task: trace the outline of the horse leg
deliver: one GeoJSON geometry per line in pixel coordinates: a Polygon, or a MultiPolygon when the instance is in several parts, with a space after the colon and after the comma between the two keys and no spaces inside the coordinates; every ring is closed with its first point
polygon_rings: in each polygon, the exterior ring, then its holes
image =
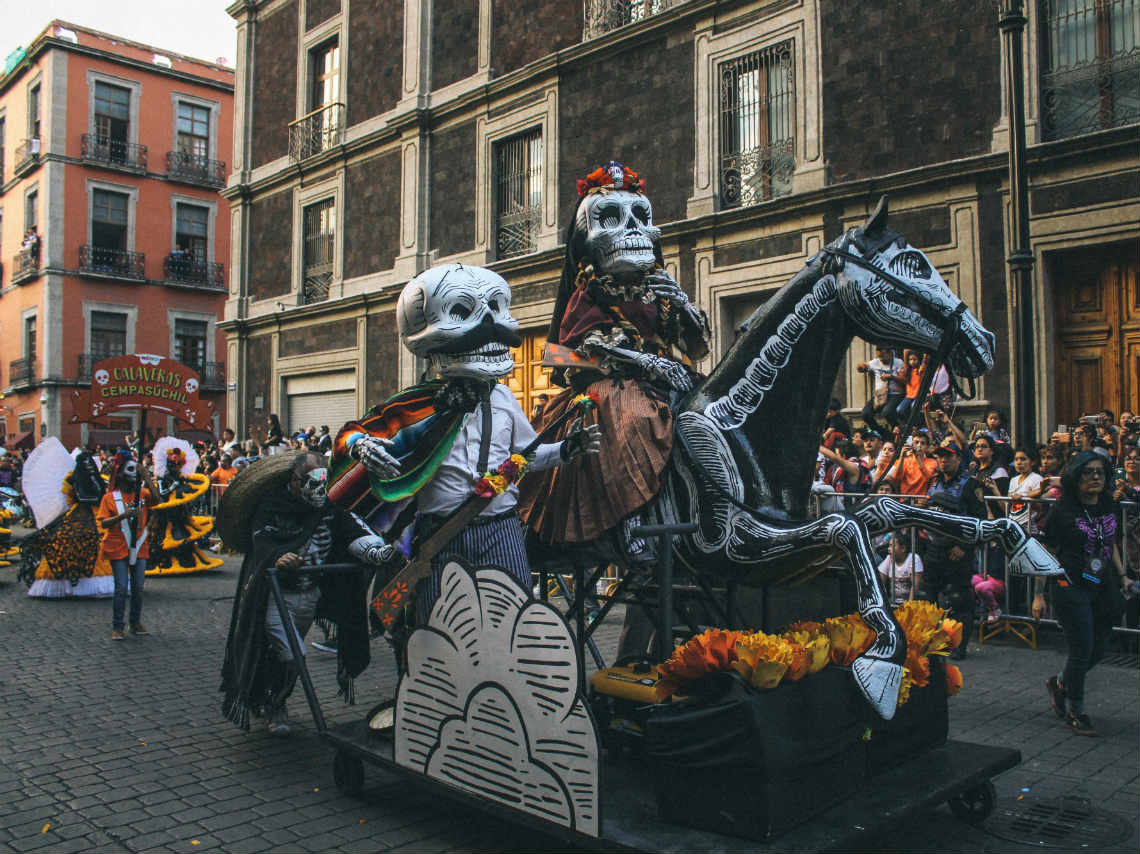
{"type": "Polygon", "coordinates": [[[872,536],[910,526],[918,526],[967,545],[977,545],[993,540],[998,542],[1007,556],[1007,564],[1011,573],[1035,576],[1054,576],[1063,574],[1063,570],[1053,556],[1015,522],[1007,518],[983,520],[905,504],[893,498],[880,498],[857,509],[854,515],[863,522],[872,536]]]}
{"type": "Polygon", "coordinates": [[[854,574],[859,602],[859,613],[876,638],[871,647],[853,663],[852,668],[858,686],[879,715],[888,721],[895,713],[906,655],[906,637],[892,614],[881,586],[871,548],[870,536],[863,522],[848,514],[832,513],[805,525],[785,529],[772,526],[743,513],[733,519],[733,538],[738,549],[742,546],[755,555],[786,555],[801,549],[825,545],[833,547],[843,554],[854,574]]]}

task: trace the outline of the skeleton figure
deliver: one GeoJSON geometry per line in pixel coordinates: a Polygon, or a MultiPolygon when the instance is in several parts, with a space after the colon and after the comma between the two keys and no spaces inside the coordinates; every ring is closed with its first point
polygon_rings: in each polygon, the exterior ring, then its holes
{"type": "Polygon", "coordinates": [[[599,458],[578,467],[573,473],[533,479],[523,485],[523,515],[544,543],[590,542],[639,510],[657,494],[673,442],[669,400],[692,389],[696,376],[691,364],[708,353],[709,328],[704,312],[693,304],[661,264],[660,229],[654,225],[652,205],[640,175],[613,160],[578,182],[579,201],[567,239],[567,250],[560,291],[548,333],[548,363],[558,365],[554,381],[571,388],[548,403],[538,417],[538,427],[555,420],[579,392],[587,391],[599,401],[598,418],[607,434],[613,432],[622,440],[606,447],[599,458]],[[577,358],[564,355],[569,348],[577,358]]]}
{"type": "MultiPolygon", "coordinates": [[[[510,314],[511,289],[500,275],[482,268],[455,264],[430,269],[406,284],[397,304],[397,323],[402,340],[411,352],[427,361],[429,382],[405,391],[373,409],[361,420],[344,425],[333,447],[331,498],[361,509],[360,495],[345,496],[353,475],[345,459],[356,460],[368,472],[371,495],[381,503],[368,519],[378,528],[392,533],[399,520],[383,519],[388,511],[414,501],[417,535],[421,540],[471,497],[476,480],[534,442],[536,436],[509,388],[497,381],[515,368],[510,348],[520,344],[517,321],[510,314]]],[[[513,572],[529,590],[530,570],[515,513],[518,489],[512,484],[491,501],[474,524],[441,550],[441,554],[460,553],[476,565],[496,564],[513,572]]],[[[537,445],[527,470],[539,472],[600,449],[600,427],[579,425],[560,442],[537,445]]],[[[437,595],[440,566],[417,598],[417,610],[423,619],[437,595]]]]}

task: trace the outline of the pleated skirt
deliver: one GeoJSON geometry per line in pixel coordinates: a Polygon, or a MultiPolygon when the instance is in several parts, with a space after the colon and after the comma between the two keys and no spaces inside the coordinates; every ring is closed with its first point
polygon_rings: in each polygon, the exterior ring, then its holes
{"type": "MultiPolygon", "coordinates": [[[[600,379],[586,388],[598,404],[591,417],[602,427],[602,446],[600,454],[580,457],[550,470],[526,475],[520,482],[520,516],[545,544],[591,542],[645,505],[659,493],[673,444],[673,418],[667,402],[632,380],[600,379]]],[[[561,415],[579,393],[569,389],[549,401],[536,418],[535,427],[538,431],[561,415]]],[[[559,430],[559,435],[550,442],[565,438],[573,423],[573,418],[559,430]]]]}

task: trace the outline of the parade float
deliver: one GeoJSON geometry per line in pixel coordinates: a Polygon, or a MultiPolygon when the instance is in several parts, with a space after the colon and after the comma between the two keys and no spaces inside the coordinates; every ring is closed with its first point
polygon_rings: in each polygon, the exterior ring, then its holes
{"type": "MultiPolygon", "coordinates": [[[[610,332],[590,348],[553,349],[559,363],[605,371],[607,365],[639,363],[669,384],[674,445],[658,493],[633,519],[588,541],[533,548],[539,595],[501,567],[475,564],[432,539],[411,550],[417,575],[388,578],[372,606],[386,627],[417,597],[425,563],[434,562],[439,598],[405,638],[397,696],[353,723],[327,724],[306,666],[300,676],[317,731],[335,748],[334,781],[347,793],[362,789],[365,762],[395,771],[443,796],[464,800],[587,847],[644,850],[850,850],[880,843],[885,831],[916,811],[947,801],[959,817],[980,821],[994,806],[992,776],[1018,764],[1017,750],[948,741],[948,698],[962,687],[961,673],[944,662],[945,653],[967,640],[936,604],[912,603],[891,611],[877,578],[869,544],[874,535],[918,525],[966,543],[998,542],[1012,572],[1045,576],[1059,571],[1049,554],[1010,521],[965,519],[876,496],[813,518],[808,501],[818,438],[813,429],[787,431],[787,419],[820,425],[841,360],[855,337],[928,351],[960,377],[976,378],[992,365],[994,341],[920,251],[888,227],[885,200],[865,222],[829,244],[745,323],[735,342],[706,379],[639,353],[610,332]],[[740,615],[741,591],[757,589],[766,603],[779,586],[815,580],[839,564],[854,580],[856,614],[830,616],[823,596],[810,601],[802,620],[781,627],[767,606],[751,622],[740,615]],[[647,617],[655,652],[606,666],[593,634],[618,604],[647,617]],[[591,621],[585,609],[606,564],[617,562],[626,572],[591,621]],[[560,609],[545,598],[552,574],[573,575],[573,593],[560,609]],[[598,669],[587,679],[587,653],[598,669]]],[[[610,168],[611,183],[592,174],[568,236],[565,281],[574,289],[611,276],[626,298],[659,305],[657,317],[696,318],[661,278],[659,236],[639,183],[610,168]]],[[[433,331],[440,360],[488,359],[487,350],[470,355],[473,330],[501,323],[505,306],[462,286],[420,294],[415,322],[433,331]]],[[[362,457],[340,474],[346,482],[370,483],[347,498],[391,504],[362,457]]],[[[472,494],[501,485],[495,460],[471,485],[472,494]]],[[[581,383],[565,406],[609,390],[581,383]]],[[[380,444],[384,456],[400,457],[397,446],[380,444]]],[[[294,659],[304,660],[291,631],[294,659]]],[[[274,569],[270,585],[281,602],[274,569]]]]}

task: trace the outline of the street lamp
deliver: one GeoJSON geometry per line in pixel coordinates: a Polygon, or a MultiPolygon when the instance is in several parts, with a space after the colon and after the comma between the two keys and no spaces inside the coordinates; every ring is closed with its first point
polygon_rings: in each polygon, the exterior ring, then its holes
{"type": "Polygon", "coordinates": [[[1034,446],[1038,439],[1036,423],[1036,355],[1034,343],[1033,288],[1034,257],[1030,247],[1023,71],[1022,39],[1027,21],[1021,0],[994,0],[1002,36],[1009,122],[1009,178],[1011,209],[1010,237],[1013,245],[1007,257],[1010,273],[1010,295],[1013,311],[1015,350],[1013,409],[1017,435],[1023,445],[1034,446]]]}

